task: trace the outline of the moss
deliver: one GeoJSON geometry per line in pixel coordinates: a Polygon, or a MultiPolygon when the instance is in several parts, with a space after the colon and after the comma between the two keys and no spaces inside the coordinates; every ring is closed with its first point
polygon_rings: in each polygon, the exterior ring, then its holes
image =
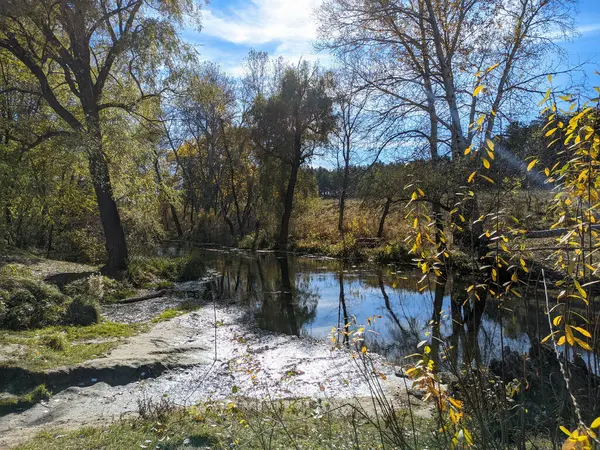
{"type": "Polygon", "coordinates": [[[43,371],[62,366],[70,366],[102,356],[119,345],[122,338],[128,337],[147,330],[149,325],[143,324],[124,324],[109,322],[104,322],[88,326],[52,326],[37,330],[21,331],[6,331],[0,332],[0,346],[6,344],[17,344],[23,347],[24,351],[11,355],[10,359],[4,361],[1,365],[9,367],[21,367],[28,370],[37,371],[43,371]],[[62,337],[56,339],[57,335],[62,337]]]}
{"type": "Polygon", "coordinates": [[[153,319],[152,320],[153,323],[156,323],[170,320],[184,313],[185,312],[177,309],[168,309],[166,310],[165,310],[159,315],[153,319]]]}

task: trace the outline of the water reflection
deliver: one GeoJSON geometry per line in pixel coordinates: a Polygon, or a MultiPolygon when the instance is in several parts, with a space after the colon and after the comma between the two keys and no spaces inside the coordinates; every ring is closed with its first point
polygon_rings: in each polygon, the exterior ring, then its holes
{"type": "Polygon", "coordinates": [[[338,261],[289,256],[285,254],[232,252],[201,250],[204,263],[222,273],[220,284],[221,294],[249,308],[261,328],[293,335],[306,335],[319,339],[326,339],[334,327],[353,329],[366,325],[367,318],[377,316],[365,337],[366,345],[373,351],[383,354],[392,360],[400,360],[403,356],[414,353],[418,343],[426,339],[430,344],[433,357],[442,364],[454,364],[488,363],[491,358],[499,357],[503,345],[522,352],[527,351],[532,338],[546,333],[539,321],[534,321],[541,309],[532,312],[531,307],[515,308],[510,319],[504,318],[497,304],[474,301],[468,297],[464,285],[450,279],[431,279],[429,288],[419,291],[417,282],[422,275],[418,273],[398,273],[390,268],[382,268],[345,266],[338,261]]]}

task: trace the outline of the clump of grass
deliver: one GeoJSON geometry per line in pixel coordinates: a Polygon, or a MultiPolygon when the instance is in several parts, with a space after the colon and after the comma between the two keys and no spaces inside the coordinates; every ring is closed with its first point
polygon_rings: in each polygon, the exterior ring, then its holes
{"type": "Polygon", "coordinates": [[[18,396],[13,396],[0,398],[0,410],[8,410],[29,407],[43,400],[47,400],[51,397],[52,393],[48,390],[44,384],[40,384],[28,393],[18,396]]]}
{"type": "Polygon", "coordinates": [[[78,325],[82,326],[89,325],[100,322],[101,316],[98,301],[93,298],[80,296],[73,299],[69,304],[66,310],[65,322],[72,325],[78,325]]]}
{"type": "Polygon", "coordinates": [[[279,448],[326,449],[337,448],[394,448],[388,442],[382,447],[379,431],[368,419],[352,413],[351,409],[335,408],[325,402],[301,401],[282,402],[265,402],[252,406],[241,406],[231,402],[211,403],[186,410],[166,407],[159,401],[157,414],[156,407],[149,408],[144,404],[146,418],[121,420],[109,425],[97,427],[87,427],[74,431],[48,430],[16,448],[20,450],[32,450],[42,448],[46,450],[61,450],[73,448],[109,448],[115,450],[138,448],[143,445],[149,448],[202,448],[225,449],[237,448],[254,449],[279,448]],[[61,434],[61,439],[56,439],[56,434],[61,434]]]}
{"type": "Polygon", "coordinates": [[[116,280],[100,275],[93,275],[87,278],[75,281],[64,287],[65,293],[73,297],[83,297],[94,300],[97,302],[111,303],[136,295],[136,289],[127,281],[122,281],[116,280]]]}
{"type": "Polygon", "coordinates": [[[64,334],[60,333],[54,333],[44,337],[43,342],[44,345],[52,350],[59,352],[63,351],[70,345],[64,334]]]}
{"type": "Polygon", "coordinates": [[[164,281],[159,281],[155,286],[157,290],[168,289],[169,289],[173,288],[174,284],[172,281],[162,280],[164,281]]]}
{"type": "Polygon", "coordinates": [[[47,326],[61,323],[70,299],[59,291],[56,287],[35,279],[23,277],[26,273],[19,270],[8,270],[4,265],[0,278],[0,329],[22,330],[47,326]]]}

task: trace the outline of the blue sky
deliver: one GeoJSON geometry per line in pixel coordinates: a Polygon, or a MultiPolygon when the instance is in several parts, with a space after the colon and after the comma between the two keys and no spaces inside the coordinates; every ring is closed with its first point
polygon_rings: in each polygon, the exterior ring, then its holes
{"type": "MultiPolygon", "coordinates": [[[[316,25],[314,19],[314,10],[322,0],[214,0],[204,7],[201,32],[187,28],[184,32],[185,39],[196,45],[203,59],[215,62],[232,75],[240,75],[243,61],[251,48],[268,52],[272,56],[280,56],[293,61],[301,57],[311,60],[319,59],[326,63],[327,54],[316,55],[311,44],[316,37],[316,25]]],[[[600,77],[593,75],[595,69],[600,71],[600,0],[580,0],[576,20],[579,36],[570,42],[559,43],[568,53],[568,60],[565,65],[575,65],[588,61],[593,61],[586,68],[586,73],[594,85],[600,84],[600,77]]]]}
{"type": "Polygon", "coordinates": [[[186,28],[183,38],[196,45],[203,59],[219,63],[223,69],[233,75],[237,75],[241,72],[244,59],[251,48],[267,52],[274,57],[281,56],[290,60],[297,60],[301,57],[311,60],[326,59],[325,55],[315,55],[311,44],[316,37],[316,24],[313,18],[313,12],[321,0],[214,0],[204,7],[201,32],[186,28]]]}

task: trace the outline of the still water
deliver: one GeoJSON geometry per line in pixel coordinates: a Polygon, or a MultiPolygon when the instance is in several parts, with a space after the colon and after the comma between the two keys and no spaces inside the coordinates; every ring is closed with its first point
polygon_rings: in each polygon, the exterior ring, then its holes
{"type": "Polygon", "coordinates": [[[329,339],[333,328],[341,329],[349,322],[351,331],[363,326],[366,328],[365,341],[370,350],[384,355],[393,362],[400,362],[404,356],[415,353],[419,343],[425,340],[432,344],[434,353],[439,353],[441,362],[471,360],[486,364],[492,359],[500,357],[503,346],[526,353],[534,336],[546,336],[547,326],[536,305],[522,302],[508,310],[488,302],[484,311],[477,313],[469,309],[464,286],[457,281],[450,280],[441,287],[433,280],[429,280],[429,286],[419,291],[418,282],[422,275],[416,272],[398,271],[392,266],[382,267],[344,265],[341,261],[261,252],[257,253],[203,249],[195,250],[206,267],[221,274],[217,283],[220,296],[246,307],[260,327],[272,331],[324,340],[329,339]]]}

